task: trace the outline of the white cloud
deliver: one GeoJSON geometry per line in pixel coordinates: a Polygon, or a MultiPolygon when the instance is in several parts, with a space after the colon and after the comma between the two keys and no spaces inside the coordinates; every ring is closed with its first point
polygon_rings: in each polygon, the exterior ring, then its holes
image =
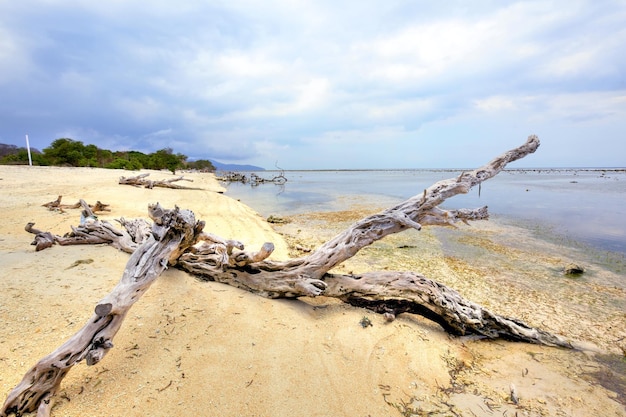
{"type": "Polygon", "coordinates": [[[325,104],[329,98],[330,94],[330,84],[328,80],[324,78],[312,78],[294,87],[295,88],[296,95],[294,103],[285,106],[283,114],[298,113],[315,109],[325,104]]]}
{"type": "Polygon", "coordinates": [[[94,93],[94,80],[85,74],[74,70],[67,71],[64,71],[59,77],[59,86],[64,90],[68,92],[71,91],[76,94],[83,96],[87,96],[94,93]]]}
{"type": "Polygon", "coordinates": [[[357,147],[375,144],[388,144],[393,141],[397,141],[415,133],[413,132],[407,132],[402,126],[379,126],[372,129],[362,130],[358,129],[327,131],[319,135],[312,137],[303,138],[302,143],[321,145],[328,147],[336,146],[340,144],[344,146],[357,147]]]}
{"type": "Polygon", "coordinates": [[[144,121],[157,119],[161,115],[164,113],[165,105],[155,98],[148,96],[143,96],[141,97],[122,97],[117,102],[117,108],[127,116],[138,121],[144,121]]]}
{"type": "Polygon", "coordinates": [[[255,78],[272,77],[280,75],[284,70],[282,64],[272,59],[260,51],[254,51],[250,53],[246,53],[242,51],[229,51],[222,55],[216,57],[214,65],[217,72],[233,77],[255,78]]]}
{"type": "Polygon", "coordinates": [[[394,100],[390,102],[379,102],[375,101],[367,107],[366,112],[368,119],[388,121],[393,121],[404,120],[407,118],[420,118],[426,115],[432,114],[436,110],[438,105],[435,99],[430,97],[424,98],[416,97],[418,98],[412,98],[400,100],[394,100]]]}
{"type": "Polygon", "coordinates": [[[542,101],[536,100],[539,104],[543,101],[546,110],[536,117],[545,121],[556,119],[561,121],[566,120],[574,123],[593,122],[598,123],[604,120],[626,120],[626,90],[610,92],[590,92],[559,94],[542,97],[542,101]]]}
{"type": "MultiPolygon", "coordinates": [[[[316,155],[335,154],[357,152],[349,163],[364,166],[384,155],[390,163],[417,149],[416,138],[428,138],[421,148],[457,136],[486,143],[504,133],[528,133],[550,126],[621,126],[625,123],[623,77],[626,61],[621,52],[626,41],[626,7],[618,2],[573,0],[462,3],[392,0],[383,3],[371,0],[341,2],[285,0],[263,2],[236,0],[220,3],[117,0],[105,3],[84,0],[0,2],[0,14],[5,18],[0,26],[0,93],[5,103],[0,114],[0,137],[15,136],[25,124],[38,126],[43,138],[51,132],[72,131],[107,144],[119,138],[143,144],[147,137],[167,138],[182,149],[240,159],[244,156],[262,166],[259,158],[297,161],[296,153],[305,152],[313,169],[316,155]]],[[[604,133],[612,138],[622,137],[617,133],[604,133]]]]}
{"type": "Polygon", "coordinates": [[[29,50],[28,46],[28,42],[24,41],[19,35],[5,28],[0,25],[0,60],[3,64],[0,67],[0,85],[4,84],[9,85],[17,80],[22,81],[32,73],[33,69],[33,64],[28,54],[29,50]]]}
{"type": "Polygon", "coordinates": [[[503,110],[511,110],[516,108],[516,105],[514,99],[510,97],[496,96],[492,96],[484,99],[478,99],[474,101],[474,104],[477,109],[488,112],[495,112],[503,110]]]}

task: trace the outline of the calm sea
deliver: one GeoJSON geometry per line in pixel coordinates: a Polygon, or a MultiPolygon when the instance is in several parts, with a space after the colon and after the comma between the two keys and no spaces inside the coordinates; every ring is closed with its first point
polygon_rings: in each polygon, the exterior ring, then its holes
{"type": "MultiPolygon", "coordinates": [[[[480,188],[476,187],[468,194],[456,196],[446,201],[442,208],[474,208],[487,205],[492,217],[518,221],[549,229],[552,233],[593,246],[598,249],[626,254],[626,169],[530,169],[526,170],[508,170],[483,183],[480,188]]],[[[239,183],[223,183],[227,188],[226,195],[240,200],[264,216],[274,215],[283,216],[305,212],[346,210],[357,205],[367,204],[382,208],[389,207],[415,195],[421,194],[425,188],[440,180],[458,176],[463,170],[380,170],[340,171],[284,171],[287,182],[282,185],[268,183],[255,186],[239,183]]],[[[273,171],[256,172],[260,177],[268,179],[281,173],[273,171]]]]}

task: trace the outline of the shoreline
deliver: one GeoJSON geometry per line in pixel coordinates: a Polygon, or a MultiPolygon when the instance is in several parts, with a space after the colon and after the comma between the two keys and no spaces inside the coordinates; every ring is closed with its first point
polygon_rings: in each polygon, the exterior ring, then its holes
{"type": "MultiPolygon", "coordinates": [[[[362,251],[345,269],[412,268],[455,288],[474,301],[493,302],[489,307],[571,337],[594,342],[604,351],[602,355],[500,341],[493,342],[449,337],[435,324],[417,316],[402,315],[391,324],[373,313],[326,299],[268,300],[221,284],[201,282],[176,269],[167,270],[133,308],[114,342],[115,347],[100,364],[90,368],[81,363],[70,371],[54,404],[53,415],[261,415],[409,415],[410,411],[430,412],[435,415],[491,416],[490,408],[513,415],[520,410],[528,415],[626,415],[623,398],[618,397],[619,374],[603,381],[596,377],[612,370],[606,361],[620,359],[616,340],[624,336],[623,305],[624,290],[601,284],[608,272],[592,270],[592,280],[567,281],[554,273],[545,278],[549,290],[564,287],[555,294],[532,293],[528,282],[517,282],[518,269],[497,267],[533,258],[528,274],[538,278],[558,258],[550,254],[552,247],[503,249],[501,230],[490,224],[461,230],[450,242],[471,247],[461,257],[442,245],[436,231],[405,232],[362,251]],[[565,302],[558,297],[580,296],[604,292],[617,304],[610,314],[603,309],[608,300],[578,298],[565,302]],[[603,306],[590,305],[591,312],[579,311],[569,302],[588,303],[592,301],[603,306]],[[520,395],[520,404],[511,403],[509,386],[514,383],[520,395]],[[364,330],[358,323],[366,314],[374,325],[364,330]],[[484,260],[495,256],[493,263],[475,262],[477,256],[484,260]]],[[[53,247],[36,253],[23,226],[33,220],[38,228],[62,235],[79,219],[73,210],[58,214],[40,206],[62,194],[65,204],[81,199],[109,203],[114,211],[100,218],[147,217],[146,204],[158,201],[165,207],[178,206],[195,211],[197,218],[207,221],[206,230],[228,239],[238,239],[251,248],[271,240],[278,248],[270,259],[286,259],[295,248],[293,237],[312,247],[371,208],[344,214],[305,213],[287,225],[270,225],[250,208],[224,195],[212,175],[184,173],[202,190],[143,189],[117,184],[118,176],[135,176],[135,172],[69,168],[21,169],[0,167],[0,206],[6,218],[0,226],[0,263],[5,271],[0,302],[0,392],[5,396],[37,360],[59,346],[88,319],[94,306],[119,280],[128,256],[106,246],[53,247]],[[71,267],[75,261],[88,259],[94,262],[71,267]]],[[[519,243],[524,231],[511,229],[509,239],[519,243]]],[[[152,180],[172,177],[168,172],[151,172],[152,180]]]]}
{"type": "MultiPolygon", "coordinates": [[[[626,172],[603,173],[567,173],[554,171],[546,173],[523,173],[511,171],[501,174],[483,184],[482,190],[478,186],[466,194],[458,195],[443,204],[443,208],[480,207],[487,205],[492,216],[527,222],[531,227],[534,222],[539,228],[549,228],[551,234],[558,234],[566,240],[576,240],[592,247],[626,256],[626,227],[621,220],[625,215],[623,199],[626,195],[626,172]]],[[[239,199],[264,215],[282,216],[311,211],[335,211],[348,210],[354,205],[370,204],[374,202],[384,208],[398,204],[420,193],[438,181],[457,177],[460,172],[430,172],[426,170],[390,171],[311,172],[293,171],[283,185],[263,184],[255,187],[237,182],[223,183],[226,188],[226,195],[239,199]]]]}
{"type": "MultiPolygon", "coordinates": [[[[400,168],[348,169],[275,169],[253,170],[238,171],[226,170],[218,170],[215,172],[238,172],[242,173],[277,172],[362,172],[366,171],[393,172],[414,171],[418,172],[422,171],[427,172],[458,172],[474,170],[475,167],[471,168],[400,168]]],[[[626,168],[622,167],[533,167],[525,168],[506,168],[501,172],[566,172],[579,171],[602,172],[626,172],[626,168]]]]}

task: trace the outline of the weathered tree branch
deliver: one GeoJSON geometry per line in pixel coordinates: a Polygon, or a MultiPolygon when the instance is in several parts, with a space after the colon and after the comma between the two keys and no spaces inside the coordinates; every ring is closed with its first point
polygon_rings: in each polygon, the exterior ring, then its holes
{"type": "MultiPolygon", "coordinates": [[[[306,257],[281,263],[267,262],[256,266],[255,274],[238,271],[242,277],[233,280],[253,291],[269,297],[289,297],[321,295],[327,285],[323,280],[324,275],[334,267],[355,255],[359,250],[386,236],[412,228],[420,230],[423,225],[453,225],[459,221],[488,219],[487,207],[471,210],[466,209],[447,211],[441,209],[437,206],[448,198],[461,193],[467,193],[474,186],[496,175],[509,163],[534,152],[539,146],[539,139],[533,134],[523,145],[505,153],[484,166],[473,171],[461,174],[458,178],[439,181],[424,191],[422,195],[415,196],[398,205],[368,217],[357,222],[306,257]],[[294,281],[286,290],[282,282],[285,281],[294,281]],[[297,281],[300,292],[293,291],[297,281]]],[[[203,265],[197,254],[184,254],[179,263],[185,269],[193,273],[211,278],[212,270],[203,265]]]]}
{"type": "Polygon", "coordinates": [[[99,362],[113,345],[112,341],[132,305],[140,298],[169,263],[175,262],[182,252],[194,243],[204,224],[196,221],[192,212],[184,210],[162,210],[159,206],[150,208],[157,213],[151,235],[131,256],[120,281],[110,294],[99,302],[91,319],[73,336],[55,351],[43,358],[32,368],[28,371],[20,383],[9,394],[0,412],[0,417],[12,414],[19,416],[24,413],[37,411],[39,417],[49,416],[51,405],[50,399],[58,390],[63,379],[72,366],[84,358],[88,366],[99,362]]]}
{"type": "Polygon", "coordinates": [[[279,185],[283,185],[288,181],[284,174],[284,170],[281,169],[281,173],[269,179],[261,177],[255,173],[251,173],[249,177],[247,175],[237,172],[226,172],[221,174],[223,175],[217,178],[219,181],[228,182],[240,182],[244,184],[251,183],[249,184],[253,187],[257,186],[261,184],[271,183],[279,185]]]}
{"type": "MultiPolygon", "coordinates": [[[[53,201],[43,204],[42,206],[46,207],[50,210],[58,210],[62,212],[65,209],[75,209],[83,207],[86,203],[82,200],[74,204],[61,204],[62,196],[63,195],[59,195],[57,199],[53,201]]],[[[111,205],[98,201],[93,205],[87,205],[93,212],[102,212],[106,211],[109,212],[112,210],[108,207],[111,205]]]]}
{"type": "Polygon", "coordinates": [[[36,245],[36,252],[52,246],[57,243],[62,246],[88,244],[109,244],[127,253],[133,253],[141,243],[143,243],[149,234],[151,226],[147,221],[140,219],[129,221],[122,218],[117,221],[125,228],[122,230],[117,229],[109,223],[105,221],[99,221],[92,210],[91,206],[81,199],[80,203],[83,209],[81,213],[81,218],[79,226],[73,227],[71,232],[66,234],[62,237],[51,233],[38,230],[33,227],[35,223],[30,222],[25,226],[25,230],[36,235],[32,245],[36,245]]]}
{"type": "Polygon", "coordinates": [[[119,184],[127,185],[131,185],[137,187],[142,187],[150,189],[156,187],[178,189],[183,189],[196,190],[199,188],[194,188],[182,186],[173,183],[179,181],[186,181],[193,182],[193,180],[185,178],[181,176],[167,180],[159,180],[155,181],[144,179],[150,175],[149,173],[145,173],[136,176],[127,178],[123,176],[119,178],[119,184]]]}
{"type": "Polygon", "coordinates": [[[471,210],[442,210],[437,206],[448,198],[461,193],[467,193],[471,188],[496,175],[509,163],[534,152],[539,146],[539,139],[534,135],[529,137],[525,144],[504,154],[478,169],[463,173],[459,177],[438,182],[424,191],[422,195],[413,197],[394,207],[360,220],[307,256],[285,262],[264,261],[236,268],[232,260],[225,260],[221,254],[226,250],[213,246],[183,254],[179,260],[179,266],[195,275],[241,288],[269,298],[287,298],[322,295],[338,298],[349,303],[385,313],[390,317],[405,312],[420,314],[434,320],[451,333],[458,335],[473,334],[491,338],[503,337],[508,339],[555,346],[572,347],[568,341],[515,320],[497,315],[463,298],[455,291],[417,274],[401,272],[373,272],[356,276],[328,274],[331,269],[354,255],[362,248],[388,235],[412,228],[420,230],[421,225],[453,225],[459,221],[488,219],[487,207],[471,210]]]}
{"type": "Polygon", "coordinates": [[[372,272],[359,275],[349,275],[327,274],[325,280],[327,287],[324,294],[340,299],[352,305],[366,308],[386,316],[388,320],[393,320],[398,314],[406,312],[421,315],[438,323],[448,332],[454,335],[476,335],[492,339],[501,338],[516,341],[571,348],[571,343],[563,338],[542,330],[534,328],[518,320],[501,316],[493,313],[483,307],[464,298],[456,291],[437,282],[415,273],[405,272],[383,271],[385,272],[372,272]]]}
{"type": "Polygon", "coordinates": [[[203,279],[225,283],[270,298],[289,298],[324,295],[383,314],[390,320],[405,312],[422,315],[438,323],[447,331],[456,335],[474,335],[571,348],[567,340],[514,319],[500,316],[462,297],[458,292],[418,274],[409,272],[372,272],[356,275],[330,274],[331,269],[353,256],[361,249],[386,236],[412,228],[420,230],[423,225],[446,225],[488,218],[487,207],[471,210],[444,210],[437,207],[446,199],[470,189],[500,172],[509,163],[534,152],[539,145],[538,137],[530,136],[525,144],[502,155],[477,170],[463,173],[458,177],[438,182],[420,194],[396,206],[358,221],[306,257],[280,262],[267,260],[275,247],[268,242],[255,252],[246,252],[241,242],[222,238],[202,231],[203,223],[196,223],[191,211],[164,210],[159,206],[150,206],[149,213],[154,222],[151,233],[147,236],[145,224],[120,220],[126,231],[117,231],[107,223],[96,220],[87,206],[84,210],[80,226],[73,228],[71,235],[63,238],[33,228],[33,223],[27,224],[27,231],[36,234],[37,247],[48,244],[110,243],[133,254],[118,286],[96,306],[93,319],[71,339],[32,368],[17,387],[10,393],[0,415],[20,414],[38,409],[41,416],[49,415],[49,399],[58,389],[60,382],[71,366],[84,358],[88,365],[97,363],[112,346],[112,341],[129,309],[168,264],[175,265],[203,279]]]}

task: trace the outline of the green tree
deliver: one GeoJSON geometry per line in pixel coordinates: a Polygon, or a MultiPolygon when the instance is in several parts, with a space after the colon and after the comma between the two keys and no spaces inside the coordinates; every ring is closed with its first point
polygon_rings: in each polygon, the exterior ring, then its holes
{"type": "Polygon", "coordinates": [[[190,162],[187,162],[187,168],[192,169],[197,169],[195,170],[214,172],[216,169],[212,162],[208,160],[201,159],[199,160],[194,161],[190,162]]]}
{"type": "Polygon", "coordinates": [[[137,151],[130,151],[126,153],[129,160],[129,161],[133,161],[134,164],[139,166],[140,168],[138,169],[145,168],[149,168],[150,166],[150,159],[149,155],[147,155],[141,152],[137,151]]]}
{"type": "Polygon", "coordinates": [[[76,141],[69,138],[59,138],[52,142],[51,146],[43,150],[45,158],[49,160],[51,165],[80,166],[82,161],[83,162],[87,161],[84,155],[85,151],[85,147],[81,141],[76,141]]]}
{"type": "Polygon", "coordinates": [[[99,149],[98,150],[97,155],[96,157],[98,166],[100,167],[104,167],[107,165],[106,164],[110,163],[114,160],[113,156],[113,152],[109,150],[99,149]]]}
{"type": "Polygon", "coordinates": [[[134,170],[138,170],[142,168],[137,160],[130,160],[122,158],[118,158],[106,164],[104,167],[110,169],[121,169],[134,170]]]}
{"type": "MultiPolygon", "coordinates": [[[[144,168],[161,170],[167,169],[174,173],[177,169],[187,166],[187,156],[180,153],[175,154],[171,148],[165,148],[150,154],[145,154],[138,151],[112,151],[99,148],[94,144],[85,145],[80,141],[69,138],[60,138],[53,141],[51,145],[44,149],[42,154],[38,151],[32,154],[33,165],[82,166],[137,170],[144,168]]],[[[0,164],[28,164],[28,157],[25,148],[18,148],[17,146],[0,144],[0,164]]],[[[198,167],[215,170],[210,161],[202,161],[198,167]]]]}
{"type": "Polygon", "coordinates": [[[186,156],[179,154],[174,154],[172,148],[165,148],[149,155],[149,168],[157,170],[164,169],[168,169],[174,174],[178,168],[184,167],[184,161],[186,158],[186,156]]]}
{"type": "Polygon", "coordinates": [[[0,163],[5,164],[17,165],[21,165],[28,164],[28,156],[26,148],[19,148],[13,153],[8,154],[0,158],[0,163]]]}
{"type": "Polygon", "coordinates": [[[90,144],[83,147],[82,152],[82,157],[79,162],[79,166],[99,167],[98,160],[98,154],[99,148],[92,144],[90,144]]]}

